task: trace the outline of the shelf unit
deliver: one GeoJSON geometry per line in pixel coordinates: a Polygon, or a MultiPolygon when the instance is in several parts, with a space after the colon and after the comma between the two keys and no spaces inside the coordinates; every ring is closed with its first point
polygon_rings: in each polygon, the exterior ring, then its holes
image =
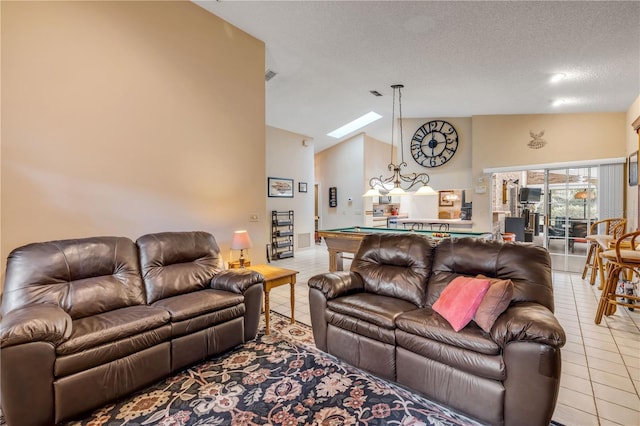
{"type": "Polygon", "coordinates": [[[280,211],[272,210],[272,240],[271,247],[272,259],[277,259],[290,258],[294,256],[294,245],[293,241],[294,235],[294,210],[284,211],[280,211]]]}

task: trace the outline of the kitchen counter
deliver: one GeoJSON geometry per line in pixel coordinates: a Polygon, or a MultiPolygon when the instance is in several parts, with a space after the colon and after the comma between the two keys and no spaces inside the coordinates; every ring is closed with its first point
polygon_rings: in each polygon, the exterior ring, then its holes
{"type": "Polygon", "coordinates": [[[377,228],[388,228],[392,226],[389,226],[390,219],[402,218],[406,218],[409,216],[406,214],[394,215],[386,214],[383,216],[374,216],[373,219],[373,226],[377,228]]]}
{"type": "Polygon", "coordinates": [[[448,230],[452,227],[454,228],[472,228],[473,224],[472,220],[452,219],[422,218],[402,218],[397,220],[397,223],[405,228],[411,228],[424,229],[427,225],[431,230],[435,229],[440,230],[448,230]]]}

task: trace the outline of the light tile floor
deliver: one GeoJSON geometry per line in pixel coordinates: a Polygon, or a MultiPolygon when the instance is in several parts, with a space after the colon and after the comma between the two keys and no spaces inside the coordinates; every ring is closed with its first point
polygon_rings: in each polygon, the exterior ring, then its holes
{"type": "MultiPolygon", "coordinates": [[[[605,318],[599,326],[593,323],[599,295],[597,285],[593,287],[578,274],[554,271],[555,312],[567,335],[567,343],[562,350],[562,376],[558,401],[553,419],[565,425],[615,425],[640,426],[640,311],[631,312],[625,308],[618,307],[616,314],[605,318]]],[[[317,245],[312,248],[296,251],[294,258],[272,261],[272,266],[279,266],[299,271],[295,288],[295,319],[303,323],[310,324],[307,281],[311,276],[328,271],[328,253],[325,245],[317,245]]],[[[290,317],[289,285],[273,289],[270,294],[271,309],[290,317]]],[[[349,268],[349,262],[345,261],[345,269],[349,268]]]]}

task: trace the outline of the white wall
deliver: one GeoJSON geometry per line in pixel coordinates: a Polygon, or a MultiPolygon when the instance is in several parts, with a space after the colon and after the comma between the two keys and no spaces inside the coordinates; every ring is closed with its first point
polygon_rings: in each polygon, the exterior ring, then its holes
{"type": "MultiPolygon", "coordinates": [[[[408,166],[402,169],[402,174],[421,173],[428,173],[430,180],[429,185],[436,190],[466,189],[467,202],[473,201],[472,180],[472,165],[471,117],[446,117],[426,118],[403,118],[403,136],[404,160],[408,166]],[[453,125],[458,135],[458,148],[452,158],[442,166],[431,168],[422,166],[413,159],[410,148],[413,135],[421,126],[433,120],[444,120],[453,125]]],[[[431,218],[438,218],[438,196],[417,196],[403,201],[403,205],[410,217],[431,218]]],[[[400,141],[399,130],[395,140],[400,141]]],[[[415,186],[412,191],[418,190],[415,186]]]]}
{"type": "Polygon", "coordinates": [[[463,189],[470,189],[472,185],[472,158],[473,150],[471,117],[439,117],[437,118],[403,118],[404,148],[404,160],[408,166],[402,170],[404,174],[412,172],[419,173],[427,173],[430,177],[430,184],[434,190],[463,189]],[[431,168],[425,167],[417,163],[413,158],[410,151],[411,139],[418,128],[431,120],[444,120],[453,125],[458,135],[458,149],[452,158],[442,166],[431,168]]]}
{"type": "Polygon", "coordinates": [[[265,221],[267,237],[270,242],[271,230],[271,210],[285,211],[294,210],[294,227],[295,237],[294,244],[295,250],[313,247],[314,241],[314,152],[312,139],[302,135],[267,126],[266,131],[266,174],[264,182],[266,188],[267,177],[289,178],[294,180],[294,198],[286,198],[267,197],[267,216],[265,221]],[[299,182],[307,183],[307,193],[299,192],[299,182]],[[306,241],[307,236],[309,237],[309,245],[306,241]]]}
{"type": "Polygon", "coordinates": [[[410,218],[438,218],[438,195],[420,196],[415,196],[411,195],[404,198],[408,200],[402,200],[403,206],[401,206],[401,212],[405,212],[404,204],[406,203],[406,211],[410,218]]]}
{"type": "Polygon", "coordinates": [[[352,226],[364,226],[363,212],[364,208],[362,195],[365,191],[364,186],[364,148],[365,138],[364,134],[360,134],[316,154],[315,158],[316,174],[316,181],[320,186],[322,192],[321,197],[321,204],[319,208],[321,224],[320,229],[329,229],[352,226]],[[328,204],[328,192],[330,187],[337,187],[337,207],[331,208],[328,204]],[[349,196],[353,201],[348,201],[349,196]]]}

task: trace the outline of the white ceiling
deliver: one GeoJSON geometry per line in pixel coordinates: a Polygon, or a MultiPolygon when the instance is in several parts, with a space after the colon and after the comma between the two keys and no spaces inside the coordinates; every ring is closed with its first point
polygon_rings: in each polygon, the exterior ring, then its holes
{"type": "Polygon", "coordinates": [[[375,138],[389,142],[391,130],[392,84],[403,83],[402,103],[403,117],[468,117],[474,115],[597,112],[626,111],[640,93],[640,1],[617,2],[569,1],[563,2],[499,1],[495,2],[479,1],[225,1],[195,1],[199,5],[264,42],[266,46],[266,68],[278,73],[266,85],[266,124],[312,137],[316,153],[340,141],[325,134],[372,110],[382,114],[383,118],[361,130],[375,138]],[[567,79],[552,85],[548,80],[555,73],[566,73],[567,79]],[[559,98],[567,99],[565,104],[554,107],[552,101],[559,98]],[[374,97],[369,90],[377,90],[385,96],[374,97]]]}

